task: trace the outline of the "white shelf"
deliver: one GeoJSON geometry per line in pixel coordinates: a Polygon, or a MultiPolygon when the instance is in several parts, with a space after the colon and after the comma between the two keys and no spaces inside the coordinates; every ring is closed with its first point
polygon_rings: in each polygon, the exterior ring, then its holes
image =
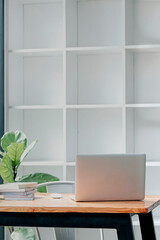
{"type": "Polygon", "coordinates": [[[127,50],[130,50],[134,52],[160,52],[160,45],[158,44],[153,45],[151,44],[148,45],[144,44],[142,45],[128,45],[124,48],[127,50]]]}
{"type": "Polygon", "coordinates": [[[120,46],[106,46],[102,47],[81,47],[63,48],[49,48],[31,49],[10,49],[8,52],[11,54],[16,54],[24,56],[47,56],[61,54],[65,51],[68,53],[83,55],[89,54],[93,54],[110,53],[122,53],[124,49],[124,47],[120,46]]]}
{"type": "Polygon", "coordinates": [[[91,2],[100,1],[105,1],[103,0],[77,0],[77,2],[88,2],[91,1],[89,2],[93,1],[91,2]]]}
{"type": "Polygon", "coordinates": [[[21,166],[65,166],[63,165],[70,166],[75,166],[75,162],[71,162],[59,161],[23,161],[21,164],[21,166]]]}
{"type": "Polygon", "coordinates": [[[63,49],[61,48],[43,48],[39,49],[15,49],[7,51],[10,53],[8,54],[15,54],[25,56],[47,56],[58,55],[63,53],[63,49]]]}
{"type": "Polygon", "coordinates": [[[109,53],[122,53],[124,49],[124,47],[120,46],[105,46],[103,47],[78,47],[66,48],[66,51],[69,53],[80,55],[83,54],[81,55],[90,54],[94,54],[109,53]]]}
{"type": "Polygon", "coordinates": [[[90,105],[84,104],[86,105],[21,105],[9,106],[9,109],[26,110],[33,110],[40,109],[38,110],[53,109],[103,109],[118,108],[122,108],[123,106],[124,105],[116,104],[100,104],[90,105]]]}
{"type": "Polygon", "coordinates": [[[69,109],[102,109],[117,108],[122,108],[122,105],[120,104],[94,104],[96,105],[92,104],[86,105],[88,104],[84,104],[82,105],[66,105],[66,108],[69,109]]]}
{"type": "Polygon", "coordinates": [[[9,106],[9,109],[25,110],[37,110],[35,109],[39,110],[56,109],[63,109],[64,107],[64,105],[18,105],[16,106],[9,106]]]}
{"type": "Polygon", "coordinates": [[[147,161],[146,163],[146,167],[160,167],[160,161],[147,161]]]}
{"type": "Polygon", "coordinates": [[[61,54],[65,51],[69,53],[80,55],[92,54],[111,53],[123,53],[124,50],[130,50],[134,52],[160,52],[160,45],[147,45],[143,44],[145,45],[136,45],[118,46],[114,46],[94,47],[80,47],[60,48],[49,48],[29,49],[12,49],[8,50],[8,53],[11,54],[16,54],[24,56],[42,56],[40,55],[47,56],[61,54]]]}
{"type": "Polygon", "coordinates": [[[66,162],[66,166],[70,166],[73,167],[71,166],[75,167],[76,163],[74,162],[66,162]]]}
{"type": "MultiPolygon", "coordinates": [[[[24,161],[20,164],[23,166],[65,166],[63,165],[70,166],[75,166],[75,162],[58,161],[36,161],[32,160],[34,161],[24,161]]],[[[160,167],[160,162],[156,161],[147,161],[146,163],[146,167],[160,167]]]]}
{"type": "Polygon", "coordinates": [[[16,54],[26,56],[38,56],[42,55],[47,56],[61,54],[65,51],[69,53],[80,55],[91,54],[110,53],[123,53],[124,50],[130,50],[134,52],[160,52],[160,45],[148,45],[142,44],[144,45],[136,45],[116,46],[108,46],[100,47],[102,46],[88,47],[78,47],[58,48],[49,48],[29,49],[11,49],[7,51],[11,54],[16,54]]]}
{"type": "Polygon", "coordinates": [[[21,164],[21,166],[63,166],[64,164],[64,162],[60,161],[23,161],[21,164]]]}
{"type": "MultiPolygon", "coordinates": [[[[75,166],[75,162],[71,162],[55,161],[25,161],[20,164],[23,166],[65,166],[63,165],[70,166],[75,166]]],[[[160,167],[160,162],[153,161],[152,163],[152,161],[148,161],[147,163],[146,161],[146,167],[160,167]]]]}
{"type": "MultiPolygon", "coordinates": [[[[71,162],[59,161],[24,161],[20,164],[23,166],[65,166],[63,165],[70,166],[75,166],[75,162],[71,162]]],[[[160,162],[156,161],[147,161],[146,163],[146,167],[160,167],[160,162]]]]}
{"type": "Polygon", "coordinates": [[[23,4],[37,4],[42,3],[40,4],[44,3],[42,4],[54,3],[61,2],[64,0],[17,0],[23,4]]]}
{"type": "Polygon", "coordinates": [[[157,103],[153,104],[126,104],[126,107],[129,108],[160,108],[160,104],[155,104],[157,103]]]}

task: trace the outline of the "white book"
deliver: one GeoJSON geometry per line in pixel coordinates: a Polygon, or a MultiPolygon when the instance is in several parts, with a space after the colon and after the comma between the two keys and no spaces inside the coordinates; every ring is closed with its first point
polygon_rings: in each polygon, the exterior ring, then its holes
{"type": "Polygon", "coordinates": [[[36,191],[37,193],[37,189],[32,189],[28,191],[28,188],[27,191],[24,192],[20,191],[22,192],[17,191],[19,192],[15,191],[14,192],[12,191],[8,191],[7,189],[7,192],[3,192],[5,191],[1,192],[0,191],[0,195],[9,196],[27,196],[35,193],[36,191]]]}
{"type": "Polygon", "coordinates": [[[35,190],[35,188],[28,188],[26,189],[0,189],[0,194],[2,195],[4,193],[18,193],[29,192],[35,190]]]}
{"type": "Polygon", "coordinates": [[[14,190],[22,189],[33,188],[37,188],[38,184],[37,182],[19,182],[21,183],[17,182],[19,183],[14,183],[0,184],[0,190],[13,189],[11,190],[15,189],[14,190]]]}

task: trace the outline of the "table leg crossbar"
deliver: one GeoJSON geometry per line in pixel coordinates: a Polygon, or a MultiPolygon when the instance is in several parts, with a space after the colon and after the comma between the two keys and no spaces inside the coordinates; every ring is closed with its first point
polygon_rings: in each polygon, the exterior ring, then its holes
{"type": "MultiPolygon", "coordinates": [[[[14,226],[45,227],[78,228],[108,228],[117,230],[118,240],[135,240],[133,230],[132,222],[130,214],[125,214],[103,213],[19,213],[9,212],[5,213],[1,212],[0,215],[0,226],[14,226]]],[[[140,225],[142,234],[142,240],[156,240],[155,231],[154,229],[152,213],[145,214],[139,214],[140,225]]]]}

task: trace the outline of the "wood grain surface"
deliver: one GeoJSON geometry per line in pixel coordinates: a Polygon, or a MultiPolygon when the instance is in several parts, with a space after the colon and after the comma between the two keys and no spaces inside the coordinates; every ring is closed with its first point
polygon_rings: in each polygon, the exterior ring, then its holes
{"type": "Polygon", "coordinates": [[[146,196],[144,201],[117,201],[95,202],[76,202],[71,199],[71,194],[62,194],[62,199],[53,199],[49,193],[36,193],[36,198],[32,201],[12,201],[0,200],[0,212],[54,212],[59,213],[64,212],[62,213],[68,212],[91,213],[147,213],[151,211],[159,205],[160,205],[160,196],[146,196]]]}

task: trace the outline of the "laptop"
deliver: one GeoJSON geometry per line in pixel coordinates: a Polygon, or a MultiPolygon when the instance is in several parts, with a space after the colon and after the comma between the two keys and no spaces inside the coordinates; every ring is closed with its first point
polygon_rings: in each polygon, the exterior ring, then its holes
{"type": "Polygon", "coordinates": [[[109,155],[78,155],[76,159],[76,170],[75,193],[75,201],[97,201],[120,200],[143,200],[145,195],[145,180],[146,158],[146,154],[111,154],[109,155]]]}

